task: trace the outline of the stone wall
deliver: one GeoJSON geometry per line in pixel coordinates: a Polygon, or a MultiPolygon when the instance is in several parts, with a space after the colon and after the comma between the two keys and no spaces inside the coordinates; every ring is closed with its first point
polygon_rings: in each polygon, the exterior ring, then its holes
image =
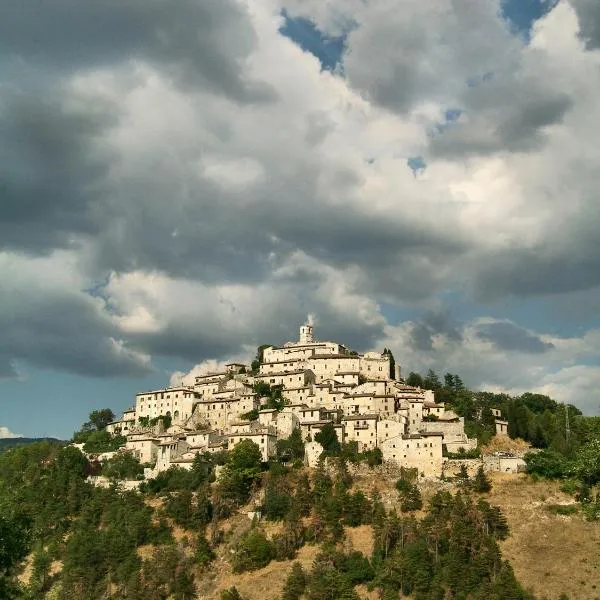
{"type": "Polygon", "coordinates": [[[444,459],[443,468],[442,470],[444,477],[454,477],[459,472],[462,465],[466,465],[469,476],[474,476],[479,468],[483,464],[483,460],[480,458],[475,459],[444,459]]]}

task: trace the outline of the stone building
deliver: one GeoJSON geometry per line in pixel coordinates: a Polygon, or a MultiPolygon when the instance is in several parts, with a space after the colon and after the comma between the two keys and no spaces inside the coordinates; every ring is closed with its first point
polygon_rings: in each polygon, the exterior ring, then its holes
{"type": "Polygon", "coordinates": [[[433,392],[409,386],[389,375],[400,376],[399,365],[391,375],[389,353],[368,352],[359,354],[336,342],[315,340],[312,325],[301,326],[298,341],[288,342],[279,347],[271,346],[264,348],[257,374],[241,363],[229,363],[223,370],[197,376],[193,387],[180,386],[136,394],[135,407],[109,426],[111,433],[122,432],[127,438],[127,448],[146,462],[156,461],[155,473],[173,466],[190,469],[196,454],[232,448],[246,438],[258,444],[264,461],[275,455],[277,438],[286,438],[298,427],[313,463],[319,447],[313,437],[326,425],[332,423],[340,443],[357,442],[360,451],[381,448],[385,461],[392,461],[402,466],[417,468],[423,477],[440,476],[443,444],[451,451],[475,447],[477,440],[469,440],[464,433],[464,421],[435,400],[433,392]],[[281,411],[266,408],[268,398],[259,398],[254,389],[257,382],[280,386],[285,405],[281,411]],[[167,432],[142,428],[144,418],[149,419],[170,415],[173,425],[167,432]]]}

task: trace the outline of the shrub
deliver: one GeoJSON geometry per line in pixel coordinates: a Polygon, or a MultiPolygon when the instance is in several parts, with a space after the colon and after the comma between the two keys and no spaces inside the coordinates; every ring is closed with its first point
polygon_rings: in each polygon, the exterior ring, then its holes
{"type": "Polygon", "coordinates": [[[275,556],[275,550],[272,542],[267,539],[263,532],[257,529],[253,529],[244,534],[234,549],[232,560],[233,571],[237,573],[261,568],[267,565],[275,556]]]}
{"type": "Polygon", "coordinates": [[[543,450],[539,452],[531,452],[526,454],[524,458],[527,466],[527,472],[545,478],[549,479],[566,477],[571,472],[571,462],[563,455],[557,452],[550,450],[543,450]]]}
{"type": "Polygon", "coordinates": [[[578,506],[574,504],[570,505],[553,504],[546,507],[548,511],[554,514],[561,515],[571,515],[577,513],[579,510],[578,506]]]}
{"type": "Polygon", "coordinates": [[[235,586],[233,586],[226,590],[221,591],[220,596],[220,600],[244,600],[240,594],[235,586]]]}

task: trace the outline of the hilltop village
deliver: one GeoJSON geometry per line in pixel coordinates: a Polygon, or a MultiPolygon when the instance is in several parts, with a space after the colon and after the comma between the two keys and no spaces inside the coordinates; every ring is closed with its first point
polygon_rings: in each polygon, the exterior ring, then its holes
{"type": "Polygon", "coordinates": [[[409,386],[403,382],[399,365],[394,364],[389,352],[359,354],[336,342],[314,340],[312,325],[305,324],[300,329],[298,341],[290,341],[279,347],[261,347],[259,359],[252,365],[230,363],[223,371],[198,375],[193,386],[183,385],[136,394],[135,405],[124,412],[122,418],[108,425],[108,432],[126,437],[125,449],[131,451],[142,463],[155,465],[145,471],[148,479],[173,466],[190,469],[197,453],[229,450],[246,438],[259,445],[264,462],[275,457],[277,440],[287,438],[298,428],[305,445],[305,460],[309,466],[315,465],[323,449],[314,437],[326,424],[332,426],[340,443],[355,442],[359,452],[379,448],[384,461],[392,461],[404,467],[417,469],[421,477],[438,477],[442,474],[443,452],[475,449],[478,441],[465,436],[463,418],[436,402],[432,391],[409,386]],[[273,395],[281,400],[278,408],[271,407],[273,395]]]}

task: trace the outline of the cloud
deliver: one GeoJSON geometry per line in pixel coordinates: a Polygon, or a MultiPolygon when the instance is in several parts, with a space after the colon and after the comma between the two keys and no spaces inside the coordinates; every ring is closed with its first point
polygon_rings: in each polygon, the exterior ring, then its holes
{"type": "Polygon", "coordinates": [[[220,361],[213,359],[206,360],[196,365],[189,371],[187,373],[178,371],[172,373],[170,379],[170,386],[185,385],[193,385],[197,376],[213,373],[223,373],[226,369],[226,365],[232,362],[249,363],[249,358],[246,356],[242,358],[239,357],[220,361]]]}
{"type": "Polygon", "coordinates": [[[452,370],[483,385],[506,387],[550,385],[552,372],[596,361],[593,336],[600,253],[597,240],[600,153],[592,123],[599,121],[600,56],[592,41],[590,7],[584,0],[561,2],[533,26],[528,42],[509,31],[496,1],[418,2],[343,0],[183,2],[168,7],[162,0],[83,3],[63,0],[54,6],[7,5],[0,28],[3,80],[0,90],[0,311],[4,337],[0,342],[0,376],[12,377],[29,365],[91,376],[142,376],[152,370],[152,357],[181,358],[194,364],[252,355],[257,344],[292,339],[308,313],[317,316],[317,338],[336,339],[358,350],[391,347],[401,363],[452,370]],[[305,17],[328,36],[348,35],[341,68],[334,72],[323,71],[318,59],[281,34],[284,7],[291,17],[305,17]],[[531,326],[501,309],[522,299],[554,312],[551,324],[531,326]],[[442,309],[448,296],[464,298],[460,321],[442,309]],[[419,156],[426,167],[415,178],[407,162],[419,156]],[[395,315],[412,315],[406,324],[396,324],[395,315]]]}
{"type": "Polygon", "coordinates": [[[33,10],[30,6],[14,4],[4,1],[3,18],[0,24],[0,50],[5,57],[54,72],[67,74],[86,69],[99,69],[118,66],[131,60],[154,63],[164,70],[173,81],[180,85],[206,88],[243,102],[269,99],[272,94],[267,85],[247,80],[242,63],[255,46],[255,35],[247,13],[240,3],[230,0],[208,3],[184,0],[174,9],[162,0],[133,0],[125,4],[112,0],[99,0],[93,4],[82,4],[74,0],[62,0],[52,5],[42,5],[33,10]]]}
{"type": "Polygon", "coordinates": [[[581,36],[589,49],[596,49],[600,47],[600,9],[597,2],[593,0],[571,0],[571,4],[576,10],[579,22],[581,36]]]}
{"type": "Polygon", "coordinates": [[[490,317],[479,317],[463,322],[455,322],[449,333],[441,331],[429,338],[427,349],[414,345],[414,330],[421,320],[408,321],[396,326],[385,326],[385,335],[378,344],[392,349],[405,377],[411,370],[424,373],[430,368],[439,373],[458,373],[470,389],[495,391],[518,395],[527,391],[548,394],[555,399],[575,404],[587,414],[596,414],[598,409],[594,394],[590,392],[600,374],[600,329],[591,329],[579,336],[558,336],[523,328],[516,323],[500,321],[490,317]]]}
{"type": "Polygon", "coordinates": [[[76,270],[76,262],[69,254],[59,253],[47,258],[28,259],[5,253],[0,255],[0,296],[2,300],[2,311],[0,315],[0,327],[3,333],[0,342],[0,371],[7,376],[17,376],[15,363],[20,362],[42,368],[66,370],[82,375],[97,377],[120,376],[141,376],[151,372],[150,356],[129,347],[116,324],[105,310],[104,302],[81,290],[82,281],[76,270]]]}
{"type": "Polygon", "coordinates": [[[2,426],[0,426],[0,439],[13,438],[17,438],[24,437],[19,434],[13,433],[9,428],[2,426]]]}
{"type": "Polygon", "coordinates": [[[501,350],[522,352],[529,353],[543,353],[555,348],[551,342],[544,342],[541,338],[514,324],[509,322],[497,322],[483,323],[478,327],[477,336],[484,340],[490,341],[495,347],[501,350]]]}
{"type": "Polygon", "coordinates": [[[425,314],[419,319],[411,323],[410,328],[410,343],[414,349],[425,352],[433,350],[435,337],[441,335],[446,337],[450,340],[458,342],[462,340],[462,335],[456,323],[454,323],[449,313],[440,311],[436,312],[432,311],[425,314]]]}

